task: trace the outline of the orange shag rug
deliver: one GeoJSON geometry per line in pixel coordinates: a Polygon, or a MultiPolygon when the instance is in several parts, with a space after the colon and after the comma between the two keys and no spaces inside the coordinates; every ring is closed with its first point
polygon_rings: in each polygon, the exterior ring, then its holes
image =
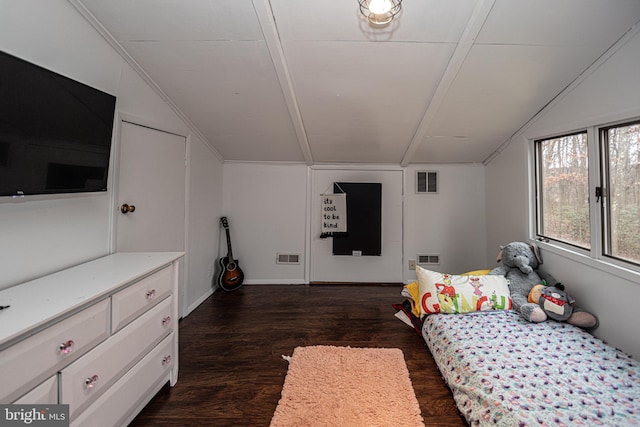
{"type": "Polygon", "coordinates": [[[297,347],[290,358],[284,356],[289,362],[288,372],[285,379],[281,397],[271,422],[271,427],[312,426],[367,426],[404,426],[409,427],[424,426],[420,408],[413,389],[402,351],[396,348],[360,348],[325,346],[311,346],[309,347],[297,347]]]}

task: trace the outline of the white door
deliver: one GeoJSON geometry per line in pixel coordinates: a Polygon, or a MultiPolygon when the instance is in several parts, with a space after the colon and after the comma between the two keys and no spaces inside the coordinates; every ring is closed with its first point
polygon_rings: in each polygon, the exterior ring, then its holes
{"type": "Polygon", "coordinates": [[[403,185],[403,172],[399,170],[360,170],[316,169],[312,173],[311,226],[311,248],[310,282],[386,282],[401,283],[403,278],[402,245],[403,185]],[[357,256],[333,255],[332,246],[332,238],[320,238],[322,217],[321,194],[333,191],[333,182],[361,182],[382,184],[382,252],[380,256],[357,256]]]}
{"type": "MultiPolygon", "coordinates": [[[[165,251],[184,251],[185,243],[185,164],[186,142],[185,137],[123,121],[121,127],[117,200],[116,243],[116,252],[165,251]]],[[[183,262],[180,263],[180,299],[183,293],[183,262]]],[[[183,307],[180,300],[178,307],[183,307]]]]}

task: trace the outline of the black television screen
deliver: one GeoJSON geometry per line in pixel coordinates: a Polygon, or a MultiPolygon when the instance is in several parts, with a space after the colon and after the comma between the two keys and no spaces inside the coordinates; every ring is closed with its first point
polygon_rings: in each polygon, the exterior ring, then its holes
{"type": "Polygon", "coordinates": [[[116,97],[0,51],[0,196],[88,192],[106,191],[116,97]]]}

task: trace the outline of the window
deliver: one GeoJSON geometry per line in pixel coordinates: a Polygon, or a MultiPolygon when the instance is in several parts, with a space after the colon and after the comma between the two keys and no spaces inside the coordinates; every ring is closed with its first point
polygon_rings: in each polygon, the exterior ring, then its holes
{"type": "Polygon", "coordinates": [[[588,159],[587,132],[582,132],[549,139],[536,141],[537,155],[538,222],[537,226],[539,237],[561,241],[584,248],[590,248],[590,227],[588,169],[588,159]]]}
{"type": "Polygon", "coordinates": [[[602,165],[603,173],[603,191],[602,208],[604,235],[603,245],[604,249],[604,255],[634,262],[640,264],[640,121],[634,123],[609,127],[601,129],[601,156],[604,160],[602,165]]]}
{"type": "Polygon", "coordinates": [[[587,129],[582,131],[534,141],[536,197],[536,233],[538,239],[573,246],[595,258],[609,258],[627,265],[631,264],[640,265],[640,120],[634,122],[587,129]]]}

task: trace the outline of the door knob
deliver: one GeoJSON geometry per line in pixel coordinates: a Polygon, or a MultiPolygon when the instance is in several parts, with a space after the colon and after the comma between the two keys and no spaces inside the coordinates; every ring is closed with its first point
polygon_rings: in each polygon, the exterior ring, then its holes
{"type": "Polygon", "coordinates": [[[135,206],[133,205],[129,205],[125,203],[126,204],[121,205],[120,210],[122,214],[124,214],[131,213],[135,211],[135,206]]]}

